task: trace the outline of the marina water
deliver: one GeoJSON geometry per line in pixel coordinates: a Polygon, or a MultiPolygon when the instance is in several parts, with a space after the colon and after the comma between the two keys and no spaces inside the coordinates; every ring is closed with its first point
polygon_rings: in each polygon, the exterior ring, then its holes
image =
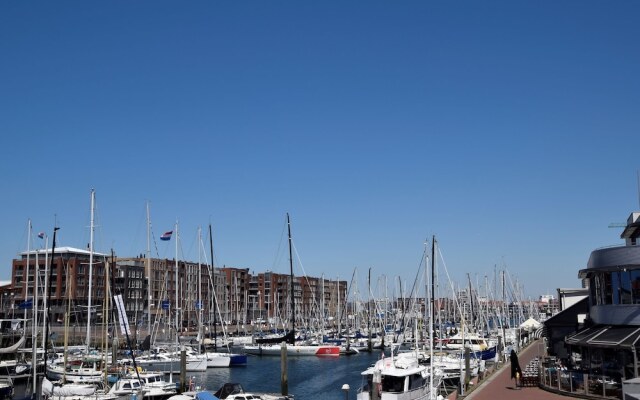
{"type": "MultiPolygon", "coordinates": [[[[364,352],[351,356],[329,357],[288,357],[288,389],[295,399],[310,400],[333,399],[340,400],[345,399],[345,394],[341,387],[345,384],[351,386],[348,395],[348,399],[355,400],[357,391],[362,383],[361,372],[374,363],[381,357],[381,351],[375,350],[370,353],[364,352]]],[[[281,393],[281,357],[255,356],[248,356],[247,366],[230,368],[208,368],[206,372],[197,373],[191,372],[187,373],[187,379],[193,378],[196,385],[213,393],[225,383],[240,383],[247,392],[262,392],[281,393]]],[[[25,399],[30,397],[31,389],[27,382],[16,384],[14,395],[14,399],[25,399]]],[[[179,375],[173,375],[174,382],[179,381],[179,375]]]]}
{"type": "MultiPolygon", "coordinates": [[[[295,399],[310,400],[333,399],[345,399],[345,394],[341,387],[347,383],[350,387],[348,398],[355,400],[357,391],[362,382],[361,373],[381,357],[381,351],[374,351],[370,353],[364,352],[351,356],[329,357],[288,357],[288,384],[289,394],[293,394],[295,399]]],[[[188,377],[194,377],[197,385],[214,392],[226,382],[241,383],[245,391],[268,392],[280,393],[281,383],[281,357],[249,356],[246,367],[228,368],[210,368],[204,373],[188,373],[188,377]]]]}

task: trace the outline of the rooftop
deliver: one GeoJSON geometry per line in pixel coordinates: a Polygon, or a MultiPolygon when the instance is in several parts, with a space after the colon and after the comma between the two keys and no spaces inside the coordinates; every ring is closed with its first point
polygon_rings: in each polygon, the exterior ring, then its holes
{"type": "MultiPolygon", "coordinates": [[[[55,254],[67,254],[72,253],[70,254],[90,255],[90,251],[85,249],[80,249],[72,247],[55,247],[55,254]]],[[[20,253],[21,256],[27,256],[27,254],[31,255],[40,254],[50,254],[52,249],[35,249],[33,250],[20,253]]],[[[105,254],[99,253],[94,251],[93,254],[95,256],[108,256],[105,254]]]]}

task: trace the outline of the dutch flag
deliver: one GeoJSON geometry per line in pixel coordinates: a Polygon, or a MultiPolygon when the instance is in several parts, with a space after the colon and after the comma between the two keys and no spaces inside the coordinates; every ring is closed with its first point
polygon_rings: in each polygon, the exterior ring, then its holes
{"type": "Polygon", "coordinates": [[[166,241],[170,240],[171,239],[172,231],[167,231],[169,232],[165,232],[160,238],[161,240],[166,241]]]}
{"type": "Polygon", "coordinates": [[[38,233],[38,238],[43,239],[45,236],[45,232],[42,232],[38,233]]]}

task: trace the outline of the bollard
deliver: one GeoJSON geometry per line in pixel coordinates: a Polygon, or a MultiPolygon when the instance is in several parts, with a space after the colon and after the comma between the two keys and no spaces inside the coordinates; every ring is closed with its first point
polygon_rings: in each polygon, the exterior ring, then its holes
{"type": "Polygon", "coordinates": [[[288,382],[287,359],[287,346],[286,342],[282,342],[281,347],[281,393],[284,397],[288,395],[288,382]]]}
{"type": "Polygon", "coordinates": [[[347,384],[343,384],[342,387],[343,392],[344,390],[345,396],[345,400],[349,400],[349,394],[350,386],[347,384]]]}

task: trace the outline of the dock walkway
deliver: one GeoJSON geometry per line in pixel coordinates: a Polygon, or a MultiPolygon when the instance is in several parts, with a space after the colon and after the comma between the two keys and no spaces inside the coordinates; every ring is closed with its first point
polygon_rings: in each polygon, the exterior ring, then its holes
{"type": "MultiPolygon", "coordinates": [[[[460,399],[471,400],[489,400],[515,398],[519,400],[566,400],[570,397],[543,390],[537,386],[528,386],[515,388],[514,383],[510,376],[510,363],[506,362],[496,371],[486,379],[480,382],[478,386],[472,390],[465,396],[459,396],[460,399]]],[[[544,353],[543,344],[541,340],[536,340],[519,354],[519,363],[522,369],[535,357],[540,356],[544,353]]]]}

